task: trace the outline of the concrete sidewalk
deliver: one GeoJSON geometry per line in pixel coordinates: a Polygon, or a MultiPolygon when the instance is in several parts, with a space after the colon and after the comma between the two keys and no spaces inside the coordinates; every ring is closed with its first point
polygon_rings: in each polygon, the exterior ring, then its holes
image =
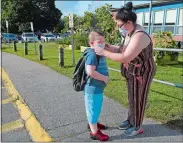
{"type": "MultiPolygon", "coordinates": [[[[85,112],[83,93],[82,92],[78,93],[74,91],[72,87],[72,83],[71,79],[60,74],[49,68],[39,64],[17,56],[5,53],[2,53],[2,65],[10,77],[15,87],[21,95],[31,110],[40,122],[42,126],[49,134],[53,138],[57,141],[91,141],[88,135],[87,126],[87,122],[85,112]]],[[[118,142],[127,141],[160,142],[170,142],[183,141],[183,137],[181,133],[175,130],[172,130],[150,119],[145,119],[143,126],[144,130],[145,130],[143,134],[132,137],[126,137],[123,133],[123,131],[118,130],[117,127],[120,122],[126,119],[127,115],[127,109],[113,100],[105,97],[101,116],[100,121],[105,124],[109,125],[109,129],[105,133],[109,134],[111,141],[120,141],[118,142]]]]}

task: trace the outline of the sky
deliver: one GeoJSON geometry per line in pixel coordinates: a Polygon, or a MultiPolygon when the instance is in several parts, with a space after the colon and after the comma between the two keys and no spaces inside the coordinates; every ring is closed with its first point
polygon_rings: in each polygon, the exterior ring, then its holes
{"type": "MultiPolygon", "coordinates": [[[[123,5],[123,1],[122,0],[120,1],[111,1],[97,0],[93,0],[94,6],[94,7],[89,9],[88,6],[88,4],[92,4],[92,0],[88,1],[72,1],[68,0],[66,1],[56,0],[55,4],[58,9],[60,9],[63,14],[62,17],[63,17],[70,14],[70,13],[80,15],[78,16],[83,16],[85,11],[89,11],[89,10],[91,11],[95,9],[93,8],[97,8],[100,7],[106,3],[108,4],[112,4],[112,7],[118,8],[122,6],[123,5]]],[[[145,3],[149,3],[149,1],[145,0],[147,1],[133,1],[133,5],[143,4],[145,3]]]]}

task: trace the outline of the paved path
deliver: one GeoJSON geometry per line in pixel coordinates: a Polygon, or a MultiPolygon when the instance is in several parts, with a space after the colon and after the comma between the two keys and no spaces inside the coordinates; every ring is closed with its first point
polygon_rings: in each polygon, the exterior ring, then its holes
{"type": "Polygon", "coordinates": [[[1,141],[4,142],[31,142],[31,139],[28,133],[25,128],[24,124],[18,112],[18,111],[13,104],[13,100],[8,96],[7,90],[5,87],[3,82],[2,81],[1,90],[1,94],[2,92],[1,99],[1,123],[2,127],[1,134],[1,141]]]}
{"type": "MultiPolygon", "coordinates": [[[[87,122],[85,113],[83,93],[82,92],[78,93],[72,89],[72,83],[71,79],[60,74],[49,68],[39,64],[17,56],[5,53],[2,53],[2,65],[10,77],[15,86],[15,87],[28,105],[30,109],[35,115],[40,122],[43,127],[49,134],[53,138],[57,141],[91,141],[88,135],[86,127],[87,122]]],[[[138,141],[149,142],[170,142],[183,141],[183,137],[181,133],[175,130],[170,129],[150,119],[145,119],[143,127],[145,131],[143,134],[132,137],[126,137],[123,133],[123,131],[121,131],[116,128],[118,124],[122,121],[126,119],[127,115],[127,109],[113,100],[105,97],[101,116],[100,121],[108,125],[109,129],[105,132],[109,134],[111,141],[138,141]]]]}

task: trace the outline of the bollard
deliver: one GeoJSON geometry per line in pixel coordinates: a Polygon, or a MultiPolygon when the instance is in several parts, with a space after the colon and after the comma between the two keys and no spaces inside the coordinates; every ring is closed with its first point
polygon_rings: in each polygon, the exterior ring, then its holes
{"type": "Polygon", "coordinates": [[[24,54],[27,55],[28,55],[28,43],[26,41],[24,44],[24,54]]]}
{"type": "Polygon", "coordinates": [[[46,38],[47,44],[48,42],[48,38],[46,38]]]}
{"type": "Polygon", "coordinates": [[[14,52],[17,52],[16,42],[15,40],[13,45],[15,46],[13,46],[14,50],[14,52]]]}
{"type": "Polygon", "coordinates": [[[43,51],[41,43],[38,48],[39,48],[39,60],[43,60],[43,51]]]}
{"type": "Polygon", "coordinates": [[[59,48],[58,53],[59,51],[59,66],[63,67],[64,65],[64,49],[63,48],[59,48]]]}

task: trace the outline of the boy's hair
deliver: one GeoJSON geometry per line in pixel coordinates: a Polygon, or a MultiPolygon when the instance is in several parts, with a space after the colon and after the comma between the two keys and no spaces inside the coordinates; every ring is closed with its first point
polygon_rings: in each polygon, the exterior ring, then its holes
{"type": "Polygon", "coordinates": [[[95,30],[90,32],[88,37],[89,41],[90,42],[96,40],[100,39],[99,38],[99,36],[104,36],[104,34],[99,30],[95,30]]]}

